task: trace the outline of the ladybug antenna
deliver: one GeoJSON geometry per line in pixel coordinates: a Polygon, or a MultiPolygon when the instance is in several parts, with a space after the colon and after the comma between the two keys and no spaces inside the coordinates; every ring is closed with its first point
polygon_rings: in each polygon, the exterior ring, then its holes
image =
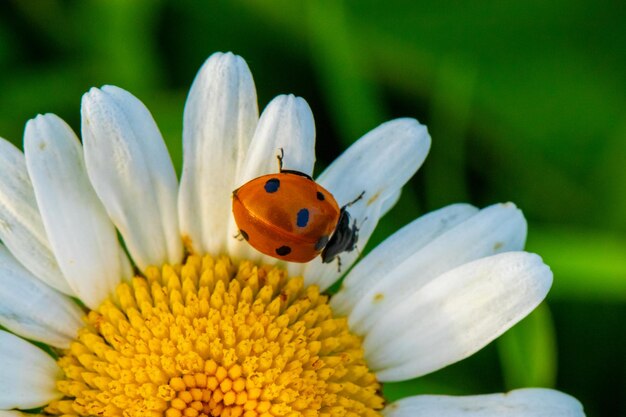
{"type": "Polygon", "coordinates": [[[279,154],[276,155],[278,161],[279,171],[280,172],[284,171],[283,170],[283,165],[284,151],[282,147],[280,148],[279,149],[279,154]]]}
{"type": "Polygon", "coordinates": [[[342,207],[345,208],[346,208],[351,206],[357,202],[362,199],[365,193],[365,191],[362,191],[355,199],[349,202],[342,207]]]}

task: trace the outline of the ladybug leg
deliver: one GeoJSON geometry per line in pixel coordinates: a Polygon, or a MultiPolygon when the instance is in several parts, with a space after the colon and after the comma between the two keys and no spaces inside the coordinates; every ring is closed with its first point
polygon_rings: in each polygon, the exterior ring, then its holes
{"type": "Polygon", "coordinates": [[[340,273],[341,273],[341,268],[342,264],[341,261],[340,256],[336,256],[337,262],[337,272],[340,273]]]}
{"type": "Polygon", "coordinates": [[[284,151],[282,147],[280,149],[279,147],[280,154],[278,155],[276,155],[278,162],[279,169],[279,173],[283,171],[283,165],[284,151]]]}
{"type": "Polygon", "coordinates": [[[248,241],[249,237],[247,233],[242,229],[239,229],[239,231],[236,236],[232,236],[239,241],[248,241]]]}

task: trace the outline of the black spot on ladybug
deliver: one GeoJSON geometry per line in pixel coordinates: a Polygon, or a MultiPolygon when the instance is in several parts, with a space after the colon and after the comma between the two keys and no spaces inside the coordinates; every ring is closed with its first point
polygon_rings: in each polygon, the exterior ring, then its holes
{"type": "Polygon", "coordinates": [[[318,251],[322,250],[326,245],[328,243],[329,237],[328,235],[323,235],[323,236],[319,238],[315,245],[315,250],[318,251]]]}
{"type": "Polygon", "coordinates": [[[264,187],[266,192],[269,193],[273,193],[277,191],[279,189],[280,185],[280,180],[276,178],[271,178],[273,179],[270,179],[266,182],[264,187]]]}
{"type": "Polygon", "coordinates": [[[317,199],[321,201],[324,201],[325,199],[325,197],[323,193],[318,191],[317,194],[317,199]]]}
{"type": "Polygon", "coordinates": [[[281,256],[285,256],[291,253],[291,248],[288,246],[281,246],[275,250],[278,255],[281,256]]]}
{"type": "Polygon", "coordinates": [[[243,238],[247,241],[249,240],[249,235],[242,229],[240,229],[240,233],[243,238]]]}
{"type": "Polygon", "coordinates": [[[309,219],[309,213],[308,209],[304,208],[300,210],[299,210],[297,214],[297,218],[296,222],[297,226],[302,228],[307,226],[309,219]]]}

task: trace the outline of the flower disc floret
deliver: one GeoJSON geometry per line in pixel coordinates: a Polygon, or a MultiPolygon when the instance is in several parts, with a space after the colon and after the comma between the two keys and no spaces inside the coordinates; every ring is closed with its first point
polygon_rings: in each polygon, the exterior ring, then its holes
{"type": "Polygon", "coordinates": [[[86,325],[70,348],[59,360],[64,376],[56,385],[65,396],[46,407],[47,413],[80,416],[223,416],[376,416],[384,404],[379,392],[380,385],[364,361],[360,338],[349,332],[346,317],[335,318],[325,296],[314,286],[305,287],[302,278],[289,278],[283,270],[245,262],[235,265],[227,258],[190,256],[183,265],[148,268],[144,276],[118,286],[115,298],[105,301],[97,310],[89,312],[86,325]]]}

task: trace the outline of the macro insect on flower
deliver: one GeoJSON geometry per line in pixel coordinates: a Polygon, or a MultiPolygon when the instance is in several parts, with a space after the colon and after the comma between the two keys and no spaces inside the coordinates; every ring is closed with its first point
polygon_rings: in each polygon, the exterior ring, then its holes
{"type": "Polygon", "coordinates": [[[322,261],[326,263],[332,262],[341,252],[354,250],[358,239],[358,229],[355,222],[351,224],[351,217],[346,208],[363,198],[364,193],[360,194],[356,199],[340,208],[332,194],[317,183],[306,173],[290,170],[284,170],[282,166],[283,149],[278,157],[280,172],[255,178],[233,192],[233,211],[240,235],[256,249],[265,254],[285,261],[305,263],[311,260],[321,253],[322,261]]]}
{"type": "MultiPolygon", "coordinates": [[[[358,248],[364,247],[381,217],[395,204],[402,188],[424,161],[432,142],[425,126],[410,117],[389,121],[370,131],[345,151],[313,181],[299,175],[276,172],[276,150],[284,149],[283,168],[311,176],[315,159],[315,127],[312,112],[304,99],[288,95],[276,96],[259,115],[255,88],[248,65],[237,55],[216,53],[200,68],[185,105],[183,127],[183,170],[179,181],[159,129],[147,108],[130,93],[113,85],[90,89],[81,100],[81,141],[70,126],[54,114],[39,115],[26,124],[23,152],[6,140],[0,139],[0,368],[0,416],[24,416],[34,409],[46,416],[198,417],[347,416],[583,416],[582,406],[572,397],[550,389],[519,389],[511,393],[463,397],[415,395],[390,403],[382,396],[382,383],[416,378],[473,355],[532,311],[545,297],[552,283],[552,273],[539,256],[523,251],[527,228],[523,213],[510,202],[479,209],[468,204],[453,204],[422,216],[402,228],[357,262],[358,250],[341,252],[344,276],[341,288],[332,297],[324,292],[342,276],[335,265],[318,256],[305,264],[278,260],[275,251],[288,242],[295,257],[298,247],[289,233],[270,247],[271,257],[232,237],[242,228],[252,242],[253,232],[233,216],[233,189],[243,202],[248,181],[270,174],[267,180],[257,180],[263,199],[252,198],[254,209],[273,191],[276,196],[291,182],[311,187],[306,202],[335,200],[328,224],[341,224],[341,207],[348,207],[351,218],[336,246],[329,226],[326,259],[353,245],[358,225],[358,248]],[[47,344],[44,350],[30,341],[47,344]]],[[[313,208],[300,197],[279,202],[294,207],[289,222],[308,223],[300,210],[313,208]]],[[[307,245],[308,257],[320,252],[307,245]]],[[[308,222],[317,221],[310,211],[308,222]]]]}

